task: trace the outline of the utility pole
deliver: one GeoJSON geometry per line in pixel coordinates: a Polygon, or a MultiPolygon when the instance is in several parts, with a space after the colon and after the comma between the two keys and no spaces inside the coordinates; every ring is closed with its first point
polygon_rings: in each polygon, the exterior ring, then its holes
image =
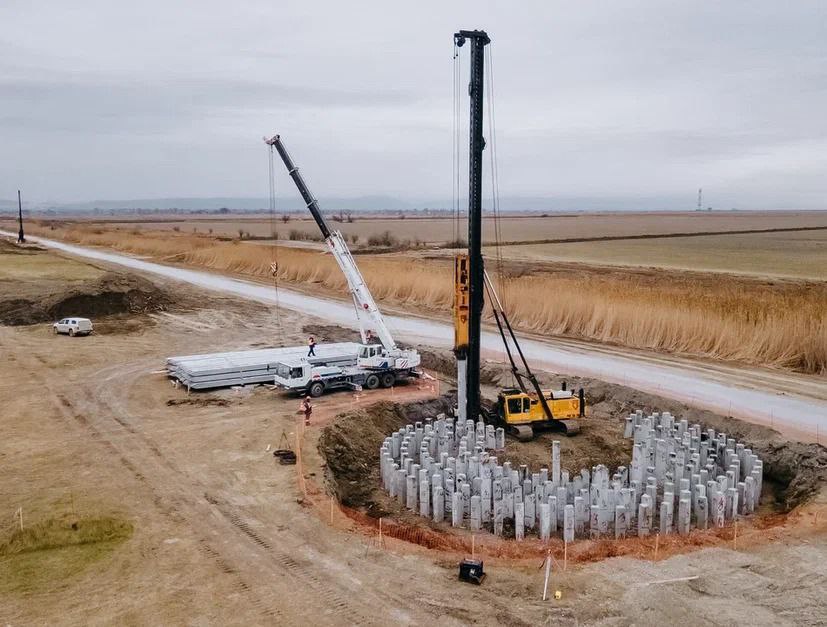
{"type": "Polygon", "coordinates": [[[460,48],[468,41],[470,45],[470,80],[469,85],[470,107],[470,126],[468,238],[469,310],[468,323],[468,341],[466,375],[466,416],[475,421],[479,419],[480,411],[480,343],[481,317],[484,304],[484,269],[481,248],[482,231],[481,212],[482,182],[482,155],[485,144],[483,133],[484,57],[484,47],[491,42],[485,31],[477,30],[461,30],[454,34],[454,44],[460,48]]]}
{"type": "Polygon", "coordinates": [[[18,243],[25,243],[24,231],[23,229],[22,206],[21,193],[19,189],[18,192],[19,217],[19,224],[18,243]]]}

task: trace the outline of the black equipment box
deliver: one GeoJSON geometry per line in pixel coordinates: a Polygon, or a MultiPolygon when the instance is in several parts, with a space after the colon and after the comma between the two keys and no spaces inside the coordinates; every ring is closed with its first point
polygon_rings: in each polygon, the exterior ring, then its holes
{"type": "Polygon", "coordinates": [[[486,576],[483,571],[483,562],[479,560],[464,559],[459,566],[459,580],[478,585],[481,584],[485,577],[486,576]]]}

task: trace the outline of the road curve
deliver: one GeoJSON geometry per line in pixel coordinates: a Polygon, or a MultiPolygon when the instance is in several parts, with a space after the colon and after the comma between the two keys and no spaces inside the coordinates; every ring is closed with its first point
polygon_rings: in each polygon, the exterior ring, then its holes
{"type": "MultiPolygon", "coordinates": [[[[540,369],[596,378],[672,398],[687,404],[761,424],[770,424],[792,437],[806,441],[827,440],[827,379],[746,366],[742,367],[571,340],[527,337],[520,342],[530,363],[540,369]]],[[[31,241],[69,254],[110,263],[219,292],[307,313],[334,324],[355,328],[356,320],[350,303],[313,296],[282,288],[277,291],[266,285],[183,268],[168,266],[119,254],[75,246],[39,237],[29,237],[31,241]]],[[[411,315],[388,315],[385,320],[395,334],[406,341],[449,348],[453,341],[453,330],[448,324],[411,315]]],[[[499,336],[492,332],[483,332],[482,343],[486,357],[505,360],[499,336]]],[[[0,230],[0,234],[15,237],[13,233],[0,230]]]]}

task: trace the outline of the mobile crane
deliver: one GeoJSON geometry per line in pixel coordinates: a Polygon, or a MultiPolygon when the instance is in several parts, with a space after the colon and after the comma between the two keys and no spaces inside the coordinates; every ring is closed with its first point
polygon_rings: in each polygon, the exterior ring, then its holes
{"type": "Polygon", "coordinates": [[[312,363],[305,358],[292,358],[276,365],[275,385],[289,390],[304,391],[315,398],[329,389],[364,386],[369,389],[392,386],[396,380],[420,374],[417,369],[422,359],[415,349],[399,348],[387,326],[350,252],[340,231],[331,231],[322,214],[317,201],[312,195],[304,180],[285,147],[279,135],[264,139],[265,143],[277,151],[318,227],[330,251],[345,276],[354,305],[362,342],[355,365],[329,365],[322,363],[312,363]],[[370,343],[374,337],[379,339],[380,344],[370,343]]]}

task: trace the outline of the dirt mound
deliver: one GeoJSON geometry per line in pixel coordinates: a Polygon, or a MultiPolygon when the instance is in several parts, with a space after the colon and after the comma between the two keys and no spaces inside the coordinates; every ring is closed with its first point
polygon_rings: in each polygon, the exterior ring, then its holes
{"type": "Polygon", "coordinates": [[[362,342],[358,331],[352,329],[348,329],[335,325],[312,324],[314,325],[303,325],[302,330],[305,335],[314,337],[317,343],[346,342],[362,342]]]}
{"type": "Polygon", "coordinates": [[[230,401],[224,398],[204,397],[188,397],[181,399],[169,399],[165,402],[167,406],[184,406],[207,407],[211,406],[222,407],[230,406],[230,401]]]}
{"type": "Polygon", "coordinates": [[[98,280],[60,290],[55,290],[39,293],[29,290],[12,297],[0,298],[0,323],[13,326],[32,324],[54,320],[67,316],[80,315],[92,318],[123,313],[146,313],[165,309],[174,301],[170,295],[149,281],[138,276],[123,275],[114,273],[107,273],[98,280]]]}
{"type": "Polygon", "coordinates": [[[378,453],[380,445],[386,436],[406,424],[449,411],[453,402],[447,395],[429,401],[404,405],[383,401],[357,411],[339,416],[335,422],[324,428],[319,441],[319,450],[327,462],[328,478],[341,504],[351,507],[366,507],[369,512],[380,507],[377,497],[381,497],[378,469],[378,453]]]}
{"type": "MultiPolygon", "coordinates": [[[[827,488],[827,448],[814,444],[806,444],[788,440],[775,430],[709,411],[690,407],[677,401],[622,386],[588,378],[558,375],[537,371],[536,376],[543,387],[559,388],[565,379],[570,389],[584,388],[590,413],[589,419],[607,424],[615,424],[633,411],[640,409],[647,413],[668,411],[677,416],[727,434],[748,446],[764,461],[764,472],[768,481],[776,484],[776,496],[782,509],[789,510],[805,502],[827,488]]],[[[422,349],[422,366],[455,377],[455,364],[451,352],[446,350],[422,349]]],[[[482,384],[496,387],[513,386],[511,371],[504,365],[486,361],[481,368],[482,384]]],[[[589,423],[585,423],[578,438],[591,437],[589,423]]],[[[571,441],[566,438],[560,438],[564,446],[571,441]]],[[[610,432],[603,430],[605,437],[611,439],[610,432]]],[[[609,457],[600,463],[612,463],[609,457]]]]}

